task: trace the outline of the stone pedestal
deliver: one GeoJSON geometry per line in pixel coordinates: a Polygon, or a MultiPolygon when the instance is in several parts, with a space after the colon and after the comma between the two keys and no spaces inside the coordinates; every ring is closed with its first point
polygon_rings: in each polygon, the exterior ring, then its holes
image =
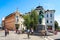
{"type": "Polygon", "coordinates": [[[39,24],[37,26],[37,32],[40,32],[41,30],[45,30],[45,25],[39,24]]]}
{"type": "Polygon", "coordinates": [[[45,22],[45,18],[44,17],[41,24],[38,23],[37,26],[37,32],[40,32],[42,30],[46,30],[45,22]]]}

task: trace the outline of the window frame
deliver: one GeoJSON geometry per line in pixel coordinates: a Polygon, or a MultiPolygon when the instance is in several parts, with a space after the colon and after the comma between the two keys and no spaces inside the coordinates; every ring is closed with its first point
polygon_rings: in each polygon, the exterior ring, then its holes
{"type": "Polygon", "coordinates": [[[47,13],[47,17],[48,19],[48,15],[47,13]]]}
{"type": "Polygon", "coordinates": [[[52,23],[52,21],[49,22],[52,23]]]}
{"type": "Polygon", "coordinates": [[[52,17],[52,14],[50,14],[50,17],[52,17]]]}
{"type": "Polygon", "coordinates": [[[48,19],[46,22],[47,23],[49,23],[48,19]]]}

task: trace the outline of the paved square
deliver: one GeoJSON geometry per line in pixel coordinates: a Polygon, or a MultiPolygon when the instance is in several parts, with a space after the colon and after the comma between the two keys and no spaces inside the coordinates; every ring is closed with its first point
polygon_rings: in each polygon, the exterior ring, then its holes
{"type": "MultiPolygon", "coordinates": [[[[29,39],[27,38],[27,34],[17,34],[13,31],[11,31],[8,33],[10,34],[5,37],[4,35],[4,31],[0,31],[0,40],[42,40],[47,40],[47,38],[46,38],[39,36],[30,35],[30,38],[29,39]]],[[[49,40],[50,39],[48,39],[48,40],[49,40]]]]}

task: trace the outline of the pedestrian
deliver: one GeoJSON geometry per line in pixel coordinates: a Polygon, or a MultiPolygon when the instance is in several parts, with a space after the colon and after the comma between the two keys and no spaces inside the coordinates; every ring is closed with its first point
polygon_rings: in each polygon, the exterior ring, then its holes
{"type": "Polygon", "coordinates": [[[30,30],[28,28],[27,33],[28,38],[29,38],[30,30]]]}
{"type": "Polygon", "coordinates": [[[7,29],[7,34],[9,34],[9,29],[7,29]]]}
{"type": "Polygon", "coordinates": [[[5,29],[5,36],[7,36],[7,29],[5,29]]]}
{"type": "Polygon", "coordinates": [[[31,34],[33,34],[33,28],[31,28],[31,34]]]}
{"type": "Polygon", "coordinates": [[[24,27],[22,30],[22,33],[24,33],[24,27]]]}

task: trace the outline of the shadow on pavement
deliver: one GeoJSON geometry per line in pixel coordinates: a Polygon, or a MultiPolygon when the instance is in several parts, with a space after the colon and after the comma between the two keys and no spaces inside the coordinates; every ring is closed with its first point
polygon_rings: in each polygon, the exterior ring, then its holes
{"type": "MultiPolygon", "coordinates": [[[[33,33],[35,34],[31,34],[29,35],[40,36],[45,36],[40,34],[40,33],[33,33]]],[[[51,36],[49,35],[44,35],[47,36],[51,36]]]]}
{"type": "Polygon", "coordinates": [[[54,39],[56,40],[60,40],[60,39],[54,39]]]}
{"type": "Polygon", "coordinates": [[[28,38],[22,38],[25,39],[30,39],[30,37],[28,38]]]}
{"type": "Polygon", "coordinates": [[[6,37],[4,36],[0,36],[1,37],[6,37]]]}

